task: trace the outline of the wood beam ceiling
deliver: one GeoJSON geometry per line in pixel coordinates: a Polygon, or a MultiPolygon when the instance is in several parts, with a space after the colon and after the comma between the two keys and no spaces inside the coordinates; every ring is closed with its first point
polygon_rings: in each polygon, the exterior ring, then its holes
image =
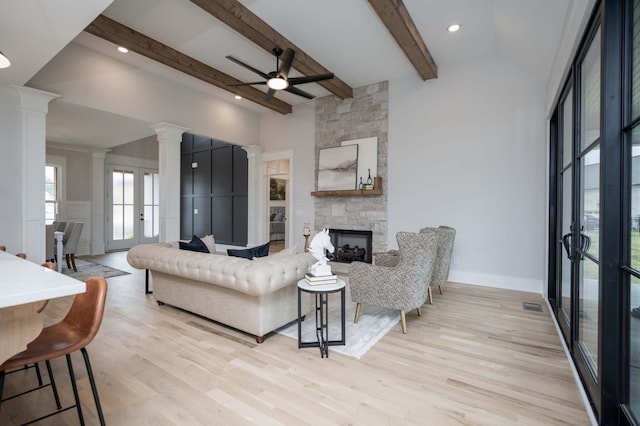
{"type": "Polygon", "coordinates": [[[401,0],[368,0],[372,7],[394,38],[423,80],[437,78],[437,66],[426,46],[421,36],[408,11],[401,0]]]}
{"type": "MultiPolygon", "coordinates": [[[[195,4],[222,22],[271,54],[274,48],[278,47],[284,50],[290,48],[294,50],[295,54],[292,66],[305,75],[323,74],[331,72],[278,32],[236,0],[190,0],[195,4]]],[[[332,79],[316,82],[335,95],[342,99],[353,97],[353,89],[337,77],[332,79]]]]}
{"type": "Polygon", "coordinates": [[[186,74],[235,94],[270,109],[283,114],[292,113],[292,106],[285,102],[274,97],[267,99],[265,93],[251,86],[237,86],[229,87],[229,85],[243,82],[149,37],[103,15],[99,15],[84,31],[140,54],[186,74]]]}

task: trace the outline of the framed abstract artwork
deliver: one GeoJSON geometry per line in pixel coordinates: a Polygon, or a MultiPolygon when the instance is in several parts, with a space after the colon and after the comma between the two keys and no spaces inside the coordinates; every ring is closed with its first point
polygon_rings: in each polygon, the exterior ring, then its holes
{"type": "Polygon", "coordinates": [[[319,151],[318,186],[318,191],[327,190],[352,190],[357,188],[358,144],[338,147],[322,149],[319,151]]]}

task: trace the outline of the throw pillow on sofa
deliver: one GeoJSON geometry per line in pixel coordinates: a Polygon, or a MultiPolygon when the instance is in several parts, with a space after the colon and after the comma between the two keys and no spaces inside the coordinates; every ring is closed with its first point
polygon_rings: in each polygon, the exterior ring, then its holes
{"type": "Polygon", "coordinates": [[[209,251],[209,253],[214,254],[216,253],[215,244],[215,240],[213,235],[206,235],[206,236],[202,238],[202,240],[207,247],[209,251]]]}
{"type": "Polygon", "coordinates": [[[262,245],[246,249],[227,249],[227,254],[230,256],[240,257],[245,258],[251,260],[254,258],[268,256],[269,252],[269,247],[270,243],[268,242],[262,245]]]}
{"type": "Polygon", "coordinates": [[[206,253],[210,253],[210,252],[206,245],[200,238],[193,234],[191,241],[187,242],[179,241],[179,248],[183,250],[188,250],[198,252],[206,253]]]}

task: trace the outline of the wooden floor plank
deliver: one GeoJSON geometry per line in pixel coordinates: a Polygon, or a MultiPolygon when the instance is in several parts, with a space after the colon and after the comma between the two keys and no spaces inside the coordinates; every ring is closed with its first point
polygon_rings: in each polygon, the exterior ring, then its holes
{"type": "MultiPolygon", "coordinates": [[[[434,291],[434,304],[422,306],[422,316],[407,314],[408,334],[402,334],[399,323],[359,360],[330,351],[330,358],[321,359],[316,348],[298,349],[296,341],[277,333],[258,346],[253,337],[172,307],[158,306],[152,295],[144,294],[144,272],[129,268],[124,253],[113,253],[91,259],[133,273],[108,279],[109,287],[105,316],[98,335],[88,348],[108,425],[274,425],[393,424],[478,425],[514,424],[521,425],[588,425],[589,420],[558,335],[543,299],[535,294],[451,283],[444,286],[444,295],[434,291]],[[524,311],[521,305],[524,301],[542,304],[544,312],[524,311]]],[[[27,420],[52,403],[50,390],[3,403],[0,413],[0,424],[10,426],[27,420]]],[[[81,356],[73,355],[87,424],[98,424],[95,409],[81,356]]],[[[60,321],[70,306],[71,298],[52,300],[45,311],[45,325],[60,321]]],[[[55,360],[54,372],[60,384],[63,401],[72,398],[64,360],[55,360]]],[[[32,370],[6,378],[5,395],[13,393],[34,379],[32,370]]],[[[75,411],[45,421],[46,425],[76,424],[75,411]]]]}

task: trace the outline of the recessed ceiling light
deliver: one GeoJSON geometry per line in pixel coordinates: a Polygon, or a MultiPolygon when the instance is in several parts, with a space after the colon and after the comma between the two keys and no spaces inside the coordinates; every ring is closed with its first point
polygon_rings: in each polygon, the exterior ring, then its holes
{"type": "Polygon", "coordinates": [[[448,29],[449,32],[455,32],[459,30],[460,29],[460,25],[458,24],[453,24],[449,26],[448,29]]]}
{"type": "Polygon", "coordinates": [[[237,95],[235,95],[235,99],[237,100],[241,100],[243,98],[241,96],[237,95]]]}
{"type": "Polygon", "coordinates": [[[122,46],[120,46],[116,49],[120,52],[123,53],[127,53],[129,50],[126,48],[122,46]]]}

